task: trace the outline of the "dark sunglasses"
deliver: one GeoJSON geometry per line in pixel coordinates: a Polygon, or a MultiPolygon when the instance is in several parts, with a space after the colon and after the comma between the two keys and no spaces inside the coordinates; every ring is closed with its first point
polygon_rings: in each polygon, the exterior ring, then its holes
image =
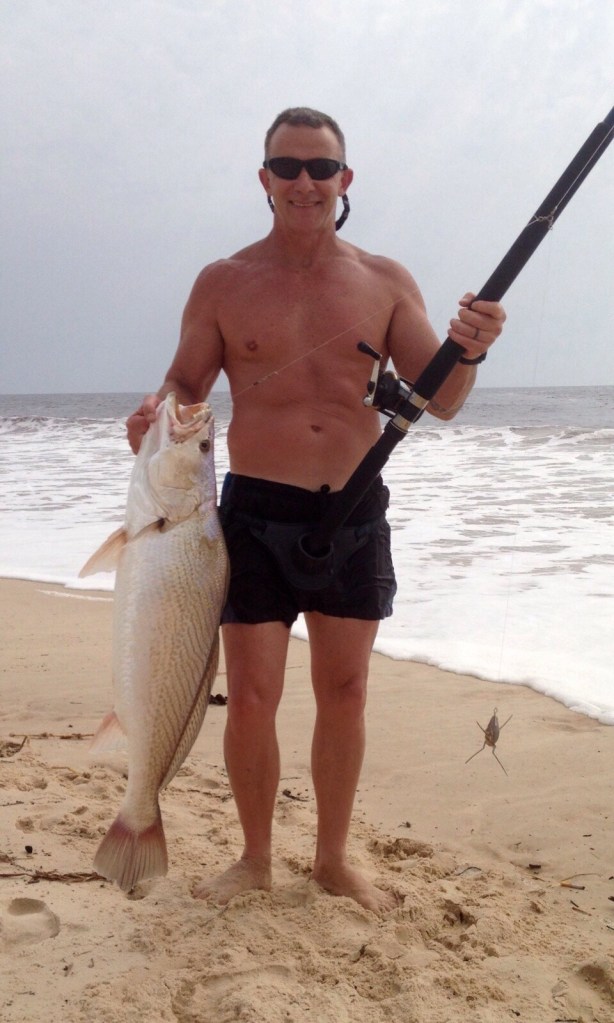
{"type": "Polygon", "coordinates": [[[277,177],[287,180],[294,180],[298,178],[303,168],[305,168],[310,178],[317,181],[329,179],[338,172],[347,169],[347,164],[329,158],[314,158],[303,161],[297,158],[287,157],[275,157],[264,161],[263,167],[273,172],[277,177]]]}

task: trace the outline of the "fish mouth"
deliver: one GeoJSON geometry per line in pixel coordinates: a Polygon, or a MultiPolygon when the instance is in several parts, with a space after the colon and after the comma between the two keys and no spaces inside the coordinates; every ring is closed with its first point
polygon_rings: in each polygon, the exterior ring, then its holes
{"type": "Polygon", "coordinates": [[[190,405],[181,405],[175,393],[171,392],[167,395],[165,403],[170,422],[170,435],[174,441],[184,441],[198,432],[207,424],[212,422],[213,416],[211,406],[207,403],[203,402],[190,405]]]}

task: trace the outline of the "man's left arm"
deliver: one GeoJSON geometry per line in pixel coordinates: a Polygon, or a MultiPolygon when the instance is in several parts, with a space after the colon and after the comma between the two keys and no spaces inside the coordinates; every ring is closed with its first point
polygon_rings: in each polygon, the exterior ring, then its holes
{"type": "MultiPolygon", "coordinates": [[[[388,340],[389,350],[396,370],[403,377],[414,382],[441,345],[428,320],[421,297],[414,291],[412,297],[405,302],[399,304],[391,321],[388,340]]],[[[506,316],[500,303],[482,301],[474,302],[475,295],[468,293],[460,301],[458,315],[450,321],[448,336],[464,348],[463,358],[471,360],[484,356],[501,333],[506,316]]],[[[470,364],[459,362],[429,404],[426,410],[436,417],[445,420],[452,419],[462,407],[476,380],[478,363],[470,364]]]]}

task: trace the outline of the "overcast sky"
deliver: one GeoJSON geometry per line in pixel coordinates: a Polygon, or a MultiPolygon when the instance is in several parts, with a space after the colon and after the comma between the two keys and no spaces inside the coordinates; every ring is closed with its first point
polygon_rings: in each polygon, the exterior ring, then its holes
{"type": "MultiPolygon", "coordinates": [[[[479,289],[586,138],[614,104],[614,5],[611,0],[333,0],[0,0],[2,244],[0,279],[0,392],[149,391],[158,388],[177,343],[179,317],[200,267],[267,234],[272,220],[257,176],[265,131],[281,108],[310,105],[331,113],[344,128],[355,179],[349,191],[353,209],[342,236],[362,247],[398,259],[411,270],[421,286],[433,324],[442,338],[462,292],[479,289]]],[[[479,373],[483,386],[534,386],[614,383],[614,143],[579,190],[505,299],[508,316],[507,332],[479,373]]]]}

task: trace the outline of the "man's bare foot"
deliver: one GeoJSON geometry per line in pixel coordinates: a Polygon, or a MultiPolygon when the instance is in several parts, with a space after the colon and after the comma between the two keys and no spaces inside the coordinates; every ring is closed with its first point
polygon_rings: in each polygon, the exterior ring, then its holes
{"type": "Polygon", "coordinates": [[[244,892],[257,889],[270,890],[272,881],[271,874],[271,868],[269,864],[242,858],[221,874],[209,880],[203,881],[194,888],[193,895],[197,899],[210,900],[217,905],[225,905],[235,896],[244,892]]]}
{"type": "Polygon", "coordinates": [[[313,869],[312,880],[329,893],[338,896],[345,896],[353,899],[363,907],[380,915],[397,907],[400,903],[399,897],[393,892],[379,889],[348,864],[340,864],[330,868],[313,869]]]}

